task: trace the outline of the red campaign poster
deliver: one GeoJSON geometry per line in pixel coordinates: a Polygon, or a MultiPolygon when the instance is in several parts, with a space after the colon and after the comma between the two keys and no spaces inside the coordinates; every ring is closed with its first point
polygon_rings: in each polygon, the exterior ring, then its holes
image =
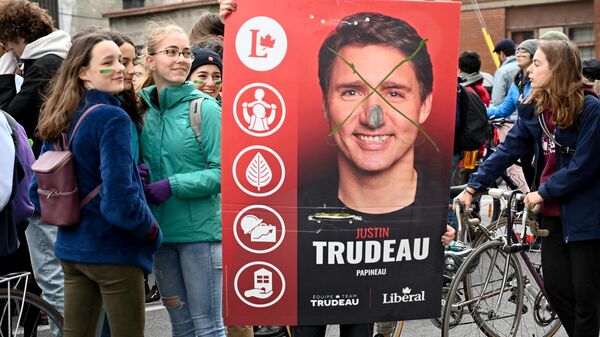
{"type": "Polygon", "coordinates": [[[323,0],[290,1],[274,0],[239,0],[237,10],[228,17],[226,24],[223,107],[222,184],[224,315],[226,325],[294,325],[341,324],[439,317],[441,299],[443,250],[440,239],[445,230],[455,118],[460,2],[323,0]]]}

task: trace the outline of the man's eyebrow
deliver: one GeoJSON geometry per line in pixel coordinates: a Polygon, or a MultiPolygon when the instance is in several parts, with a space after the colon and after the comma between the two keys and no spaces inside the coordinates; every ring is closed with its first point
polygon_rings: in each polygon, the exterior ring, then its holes
{"type": "Polygon", "coordinates": [[[411,92],[413,89],[413,87],[404,83],[400,83],[392,81],[386,80],[384,83],[379,86],[379,89],[399,89],[407,92],[411,92]]]}
{"type": "Polygon", "coordinates": [[[343,89],[360,88],[366,86],[366,85],[363,81],[359,80],[355,80],[357,81],[339,83],[333,86],[335,90],[343,89]]]}

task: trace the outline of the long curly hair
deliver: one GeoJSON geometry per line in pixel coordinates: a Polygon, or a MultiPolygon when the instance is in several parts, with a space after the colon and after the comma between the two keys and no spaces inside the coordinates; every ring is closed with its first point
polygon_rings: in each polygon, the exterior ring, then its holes
{"type": "Polygon", "coordinates": [[[26,43],[32,42],[53,32],[54,28],[54,23],[52,17],[36,3],[25,0],[0,0],[0,41],[11,41],[19,37],[24,39],[26,43]]]}

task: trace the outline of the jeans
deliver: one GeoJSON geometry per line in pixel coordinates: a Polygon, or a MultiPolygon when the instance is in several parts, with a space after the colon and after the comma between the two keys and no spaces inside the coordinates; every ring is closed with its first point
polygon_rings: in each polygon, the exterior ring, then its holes
{"type": "Polygon", "coordinates": [[[63,260],[62,264],[65,277],[65,296],[64,337],[95,337],[102,307],[105,307],[111,331],[114,336],[144,337],[145,312],[144,308],[145,303],[143,271],[140,267],[127,265],[95,264],[85,264],[68,262],[63,260]]]}
{"type": "Polygon", "coordinates": [[[170,316],[173,336],[193,336],[208,336],[225,337],[225,331],[222,316],[222,248],[220,242],[201,242],[199,243],[163,243],[156,254],[154,271],[158,288],[165,306],[170,316]]]}
{"type": "Polygon", "coordinates": [[[62,314],[64,311],[64,278],[62,269],[59,259],[55,256],[54,251],[58,228],[54,226],[48,225],[40,222],[40,214],[35,214],[29,218],[29,224],[25,232],[26,237],[29,250],[33,274],[37,283],[42,290],[42,298],[62,314]]]}

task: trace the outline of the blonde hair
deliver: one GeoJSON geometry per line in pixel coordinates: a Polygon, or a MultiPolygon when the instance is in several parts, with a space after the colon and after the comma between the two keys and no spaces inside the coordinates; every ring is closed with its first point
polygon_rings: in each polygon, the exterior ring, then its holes
{"type": "Polygon", "coordinates": [[[582,63],[579,50],[571,41],[552,40],[542,40],[537,50],[543,52],[546,57],[551,74],[550,81],[546,89],[538,88],[532,89],[531,97],[531,101],[537,104],[536,112],[539,113],[548,108],[552,108],[552,116],[555,124],[562,128],[568,128],[575,125],[584,106],[584,96],[583,89],[585,85],[583,80],[582,69],[582,63]]]}
{"type": "Polygon", "coordinates": [[[81,70],[89,65],[91,58],[91,53],[94,46],[103,41],[113,41],[107,34],[91,33],[75,39],[67,55],[49,86],[48,96],[42,106],[37,127],[37,134],[40,139],[47,141],[54,141],[58,140],[61,134],[68,131],[76,115],[78,106],[81,100],[84,96],[85,90],[83,83],[79,77],[81,70]]]}

